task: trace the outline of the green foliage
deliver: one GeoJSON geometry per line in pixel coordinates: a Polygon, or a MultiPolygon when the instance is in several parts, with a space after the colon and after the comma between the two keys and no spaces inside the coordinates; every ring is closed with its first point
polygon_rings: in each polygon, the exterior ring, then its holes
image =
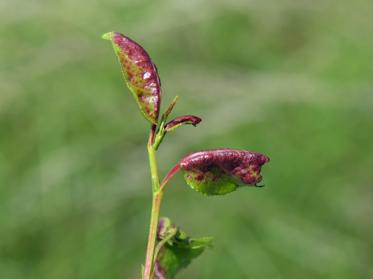
{"type": "Polygon", "coordinates": [[[201,172],[190,170],[192,171],[184,171],[184,178],[188,185],[198,192],[202,193],[206,195],[223,195],[235,191],[239,185],[243,185],[243,183],[240,183],[238,179],[227,174],[222,173],[221,169],[214,168],[204,175],[203,179],[200,178],[201,172]],[[220,177],[217,180],[216,177],[220,177]]]}
{"type": "Polygon", "coordinates": [[[208,237],[194,238],[190,237],[183,231],[170,222],[169,218],[160,218],[160,228],[158,232],[158,245],[161,245],[158,252],[156,260],[155,277],[158,279],[165,279],[163,278],[171,279],[182,269],[188,266],[194,258],[198,257],[206,248],[212,246],[212,238],[208,237]]]}

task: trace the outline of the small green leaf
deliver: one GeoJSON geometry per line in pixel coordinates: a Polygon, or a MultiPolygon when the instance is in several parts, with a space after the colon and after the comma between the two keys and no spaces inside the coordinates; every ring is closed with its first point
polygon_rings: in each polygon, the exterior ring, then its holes
{"type": "Polygon", "coordinates": [[[156,258],[154,274],[156,279],[173,279],[177,272],[189,265],[193,259],[199,256],[204,251],[206,247],[211,247],[212,237],[192,238],[188,236],[171,222],[169,218],[161,218],[159,222],[158,231],[158,244],[163,243],[159,249],[156,258]]]}
{"type": "Polygon", "coordinates": [[[148,54],[138,43],[118,32],[110,32],[103,35],[102,38],[111,41],[115,52],[119,60],[126,83],[132,93],[142,112],[146,119],[147,119],[154,124],[157,124],[159,114],[161,98],[161,84],[155,64],[151,60],[148,54]]]}
{"type": "Polygon", "coordinates": [[[261,171],[261,166],[270,161],[267,156],[257,153],[244,150],[226,149],[217,149],[215,150],[209,150],[193,153],[185,157],[180,161],[179,166],[184,172],[184,177],[188,185],[197,191],[207,195],[221,195],[229,193],[236,190],[240,186],[248,185],[255,186],[262,180],[261,171]]]}

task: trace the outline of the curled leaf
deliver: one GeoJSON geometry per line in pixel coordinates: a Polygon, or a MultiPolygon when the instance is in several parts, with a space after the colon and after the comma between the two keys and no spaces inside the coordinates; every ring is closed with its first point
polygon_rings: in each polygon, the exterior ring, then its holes
{"type": "Polygon", "coordinates": [[[195,126],[201,122],[202,120],[202,119],[196,116],[192,115],[183,115],[185,116],[180,116],[176,117],[172,120],[167,123],[165,127],[166,132],[172,131],[182,125],[190,124],[194,126],[195,126]]]}
{"type": "Polygon", "coordinates": [[[195,190],[207,195],[221,195],[229,193],[235,190],[240,186],[249,185],[256,186],[262,180],[261,171],[261,167],[270,160],[267,156],[257,153],[244,150],[226,149],[216,149],[196,152],[186,156],[180,161],[179,166],[184,172],[184,177],[187,183],[195,190]]]}
{"type": "Polygon", "coordinates": [[[118,32],[110,32],[103,35],[103,38],[112,41],[115,53],[118,57],[126,83],[132,93],[142,112],[147,119],[154,124],[156,124],[158,119],[160,107],[161,95],[161,84],[156,67],[151,60],[149,55],[138,43],[118,32]]]}
{"type": "Polygon", "coordinates": [[[186,233],[172,223],[169,218],[160,218],[157,237],[158,245],[161,245],[158,250],[156,257],[154,274],[156,279],[172,279],[178,271],[190,264],[192,260],[200,255],[205,249],[207,247],[211,246],[212,237],[192,238],[186,235],[186,233]]]}
{"type": "Polygon", "coordinates": [[[168,108],[162,116],[160,123],[159,129],[157,135],[155,139],[155,144],[154,144],[156,151],[163,140],[167,132],[170,132],[183,125],[190,124],[194,126],[195,126],[202,121],[202,119],[196,116],[190,115],[179,116],[170,121],[166,124],[166,121],[169,114],[172,110],[176,103],[178,97],[175,97],[173,101],[171,103],[168,108]]]}

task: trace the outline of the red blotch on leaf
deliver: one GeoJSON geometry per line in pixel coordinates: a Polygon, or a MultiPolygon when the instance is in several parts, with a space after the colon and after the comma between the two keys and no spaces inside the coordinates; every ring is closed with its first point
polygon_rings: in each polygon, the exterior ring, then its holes
{"type": "Polygon", "coordinates": [[[259,153],[243,150],[229,149],[217,149],[213,150],[207,150],[194,153],[188,155],[181,160],[179,164],[181,169],[188,171],[192,171],[200,174],[195,178],[198,180],[202,180],[209,175],[214,175],[211,179],[215,180],[219,179],[221,175],[228,175],[236,177],[244,184],[251,185],[255,185],[262,180],[261,171],[261,167],[270,160],[269,157],[259,153]]]}
{"type": "Polygon", "coordinates": [[[118,32],[111,32],[104,35],[104,38],[112,41],[116,53],[119,59],[124,76],[128,86],[132,92],[141,110],[147,119],[156,125],[159,114],[161,98],[161,84],[157,70],[149,55],[138,43],[118,32]]]}

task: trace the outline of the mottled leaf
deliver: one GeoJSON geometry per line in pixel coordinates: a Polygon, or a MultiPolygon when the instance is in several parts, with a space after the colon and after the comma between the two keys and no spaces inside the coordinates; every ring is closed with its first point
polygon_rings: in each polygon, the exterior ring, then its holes
{"type": "Polygon", "coordinates": [[[243,150],[227,149],[217,149],[215,150],[209,150],[193,153],[185,157],[180,161],[179,166],[184,172],[184,177],[187,183],[195,190],[207,195],[221,195],[229,193],[235,190],[240,186],[249,185],[256,186],[262,180],[261,171],[261,166],[270,161],[267,156],[257,153],[243,150]]]}
{"type": "Polygon", "coordinates": [[[158,241],[158,245],[162,245],[159,249],[156,257],[154,274],[156,279],[173,279],[176,273],[190,264],[193,259],[197,257],[203,252],[205,248],[211,246],[212,241],[212,237],[192,238],[188,236],[171,222],[169,218],[161,218],[159,222],[157,239],[158,241]]]}
{"type": "Polygon", "coordinates": [[[118,32],[110,32],[103,35],[103,38],[112,41],[115,52],[118,57],[126,83],[133,95],[145,117],[152,123],[156,124],[158,119],[161,99],[161,85],[155,64],[151,60],[148,54],[138,43],[118,32]]]}
{"type": "Polygon", "coordinates": [[[202,119],[196,116],[192,115],[183,115],[185,116],[180,116],[176,117],[172,120],[167,123],[165,127],[166,132],[172,131],[182,125],[190,124],[194,126],[195,126],[201,122],[202,120],[202,119]]]}

